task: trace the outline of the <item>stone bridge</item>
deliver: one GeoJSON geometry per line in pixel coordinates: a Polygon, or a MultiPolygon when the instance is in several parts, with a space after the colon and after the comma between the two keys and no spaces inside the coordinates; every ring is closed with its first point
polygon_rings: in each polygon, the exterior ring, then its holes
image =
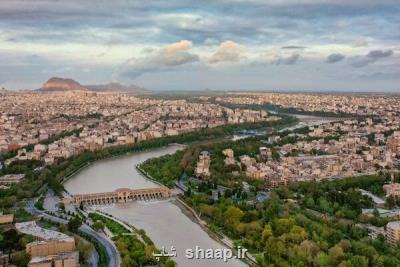
{"type": "Polygon", "coordinates": [[[134,189],[124,188],[118,189],[112,192],[93,193],[87,194],[77,194],[72,196],[72,198],[68,198],[64,199],[64,203],[67,204],[71,203],[76,205],[80,205],[82,203],[88,205],[104,204],[117,203],[123,203],[131,201],[140,200],[161,199],[168,198],[174,195],[171,190],[165,187],[160,187],[158,188],[134,189]]]}

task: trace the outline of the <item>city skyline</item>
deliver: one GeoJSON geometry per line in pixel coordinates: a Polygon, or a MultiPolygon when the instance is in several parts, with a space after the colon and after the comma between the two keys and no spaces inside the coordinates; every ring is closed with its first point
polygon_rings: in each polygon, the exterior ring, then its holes
{"type": "Polygon", "coordinates": [[[303,0],[294,4],[289,1],[271,1],[267,4],[262,1],[215,1],[202,3],[177,1],[133,3],[126,1],[116,1],[111,4],[106,1],[84,3],[77,1],[62,2],[46,1],[1,1],[0,9],[0,86],[10,89],[37,89],[49,78],[55,76],[75,79],[82,84],[98,84],[112,81],[136,85],[154,90],[200,90],[206,88],[218,90],[282,90],[378,92],[398,92],[400,77],[399,44],[400,8],[396,1],[333,1],[325,0],[315,1],[303,0]]]}

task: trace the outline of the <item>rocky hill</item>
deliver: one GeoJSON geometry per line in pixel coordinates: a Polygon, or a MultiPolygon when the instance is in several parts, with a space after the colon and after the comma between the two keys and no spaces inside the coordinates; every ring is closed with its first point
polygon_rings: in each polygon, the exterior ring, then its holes
{"type": "Polygon", "coordinates": [[[55,77],[53,77],[46,81],[39,90],[44,91],[65,91],[80,90],[87,91],[88,89],[77,82],[71,79],[67,79],[55,77]]]}
{"type": "Polygon", "coordinates": [[[141,94],[149,92],[149,91],[145,89],[138,86],[132,85],[127,86],[117,83],[112,83],[96,85],[82,85],[75,80],[56,77],[53,77],[46,81],[39,90],[48,92],[55,91],[66,91],[79,90],[83,91],[104,92],[121,92],[126,93],[141,94]]]}

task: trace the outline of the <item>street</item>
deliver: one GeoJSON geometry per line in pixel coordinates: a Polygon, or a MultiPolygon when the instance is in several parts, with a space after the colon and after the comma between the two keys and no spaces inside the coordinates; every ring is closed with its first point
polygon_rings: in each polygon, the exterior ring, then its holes
{"type": "MultiPolygon", "coordinates": [[[[85,224],[83,224],[78,230],[89,235],[99,242],[105,249],[106,254],[107,258],[107,267],[119,267],[120,261],[120,256],[118,251],[113,242],[106,237],[96,232],[92,228],[85,224]]],[[[68,222],[67,220],[63,219],[47,214],[42,211],[37,209],[34,205],[34,201],[35,200],[31,199],[27,201],[25,209],[27,212],[35,216],[41,217],[47,220],[60,224],[67,224],[68,222]]]]}

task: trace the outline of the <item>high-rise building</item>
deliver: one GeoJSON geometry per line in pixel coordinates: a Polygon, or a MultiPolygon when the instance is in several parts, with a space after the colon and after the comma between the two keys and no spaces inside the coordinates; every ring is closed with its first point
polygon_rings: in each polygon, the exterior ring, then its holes
{"type": "Polygon", "coordinates": [[[387,231],[386,238],[388,243],[393,246],[396,246],[397,244],[400,240],[400,221],[392,221],[394,222],[389,222],[387,225],[387,231]]]}

